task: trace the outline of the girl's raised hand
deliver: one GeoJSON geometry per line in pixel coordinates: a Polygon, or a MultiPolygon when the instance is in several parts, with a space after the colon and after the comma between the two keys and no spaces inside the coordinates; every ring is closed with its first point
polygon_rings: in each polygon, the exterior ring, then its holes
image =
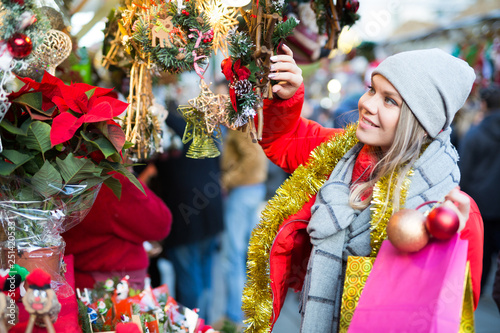
{"type": "Polygon", "coordinates": [[[282,48],[285,54],[276,55],[270,58],[273,63],[271,66],[271,74],[269,74],[269,78],[280,82],[272,86],[272,92],[282,99],[288,99],[292,97],[301,85],[303,81],[302,75],[302,71],[296,64],[291,49],[283,43],[282,48]]]}

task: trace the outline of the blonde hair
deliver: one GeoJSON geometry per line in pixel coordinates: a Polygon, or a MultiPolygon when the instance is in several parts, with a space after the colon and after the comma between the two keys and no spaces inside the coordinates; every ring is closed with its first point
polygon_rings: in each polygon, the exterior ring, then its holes
{"type": "MultiPolygon", "coordinates": [[[[406,174],[412,166],[419,156],[423,145],[428,144],[431,140],[406,103],[403,102],[395,134],[394,140],[392,144],[384,155],[379,147],[371,147],[370,152],[380,158],[379,161],[371,171],[370,180],[351,187],[351,192],[349,201],[351,208],[362,210],[368,207],[372,199],[371,190],[369,196],[364,200],[361,199],[364,193],[370,190],[381,177],[389,176],[389,187],[394,181],[396,186],[392,198],[393,212],[398,212],[400,204],[400,190],[406,174]]],[[[386,208],[390,198],[387,196],[385,206],[386,208]]]]}

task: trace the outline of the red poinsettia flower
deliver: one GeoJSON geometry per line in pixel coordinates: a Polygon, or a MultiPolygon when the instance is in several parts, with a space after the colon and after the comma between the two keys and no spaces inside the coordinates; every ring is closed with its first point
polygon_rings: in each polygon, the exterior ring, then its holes
{"type": "MultiPolygon", "coordinates": [[[[56,106],[52,115],[53,119],[50,134],[50,138],[52,146],[68,141],[74,136],[76,131],[85,123],[95,123],[109,121],[118,116],[126,110],[128,104],[116,99],[111,89],[96,87],[83,83],[72,84],[68,86],[61,80],[45,72],[41,82],[37,82],[29,78],[18,78],[26,84],[17,92],[9,95],[9,99],[13,100],[26,93],[42,92],[42,111],[48,111],[56,106]]],[[[120,138],[117,144],[113,143],[120,152],[125,140],[120,138]]],[[[114,121],[113,126],[118,126],[114,121]]]]}
{"type": "Polygon", "coordinates": [[[127,109],[128,104],[117,99],[117,94],[111,90],[80,83],[67,85],[61,80],[45,72],[41,82],[26,78],[19,78],[24,84],[19,90],[9,95],[11,104],[5,118],[5,126],[0,126],[0,133],[4,148],[0,155],[0,175],[22,177],[32,179],[29,185],[34,187],[34,195],[38,198],[75,196],[84,191],[95,189],[96,185],[103,182],[111,187],[118,198],[121,192],[109,178],[112,172],[119,172],[131,180],[139,189],[143,190],[141,185],[122,163],[124,159],[122,154],[126,141],[126,136],[121,126],[113,120],[127,109]],[[67,185],[78,185],[78,191],[71,191],[67,185]]]}
{"type": "Polygon", "coordinates": [[[51,142],[53,146],[71,139],[80,126],[86,123],[93,123],[110,120],[118,116],[126,110],[128,104],[110,96],[112,89],[108,89],[91,86],[83,83],[71,84],[69,87],[60,80],[59,89],[62,96],[54,96],[52,100],[57,105],[59,112],[53,120],[50,136],[51,142]]]}

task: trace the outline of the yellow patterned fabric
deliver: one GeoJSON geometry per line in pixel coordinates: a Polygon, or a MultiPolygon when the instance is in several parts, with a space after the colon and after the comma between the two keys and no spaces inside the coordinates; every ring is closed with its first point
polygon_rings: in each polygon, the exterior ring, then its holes
{"type": "Polygon", "coordinates": [[[372,269],[375,257],[371,257],[349,256],[347,262],[345,279],[341,305],[341,316],[339,326],[339,333],[346,333],[353,316],[356,307],[367,279],[372,269]]]}

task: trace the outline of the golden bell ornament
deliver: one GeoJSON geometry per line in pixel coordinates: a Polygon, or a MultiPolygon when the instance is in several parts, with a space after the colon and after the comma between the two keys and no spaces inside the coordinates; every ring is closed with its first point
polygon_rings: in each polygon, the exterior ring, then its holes
{"type": "Polygon", "coordinates": [[[425,215],[417,210],[411,209],[403,209],[392,215],[387,224],[387,232],[388,238],[392,245],[398,249],[405,252],[416,252],[423,248],[428,242],[430,237],[426,229],[425,222],[426,224],[426,219],[425,215]]]}

